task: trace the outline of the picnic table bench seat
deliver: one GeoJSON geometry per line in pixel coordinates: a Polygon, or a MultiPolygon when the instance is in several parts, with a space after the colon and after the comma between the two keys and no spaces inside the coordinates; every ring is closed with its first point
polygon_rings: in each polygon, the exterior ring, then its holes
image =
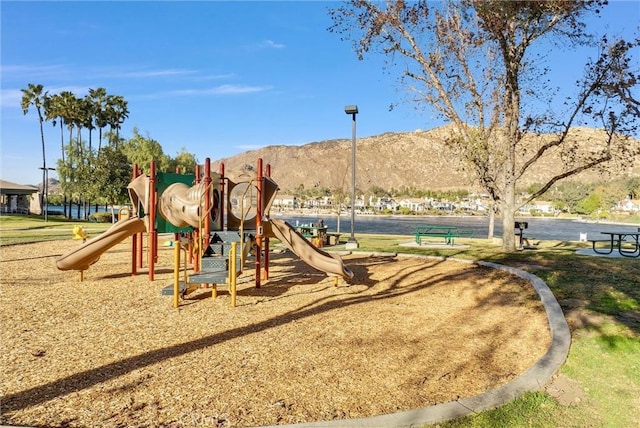
{"type": "Polygon", "coordinates": [[[613,237],[612,238],[596,239],[588,239],[588,242],[591,242],[593,251],[599,254],[611,254],[615,248],[622,242],[625,242],[625,239],[620,240],[619,238],[613,237]],[[609,245],[598,246],[596,244],[607,244],[609,245]]]}

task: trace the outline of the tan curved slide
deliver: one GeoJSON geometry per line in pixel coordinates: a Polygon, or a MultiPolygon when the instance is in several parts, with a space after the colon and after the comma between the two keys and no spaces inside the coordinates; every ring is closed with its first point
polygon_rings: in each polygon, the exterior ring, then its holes
{"type": "Polygon", "coordinates": [[[339,256],[330,254],[316,247],[312,244],[303,236],[296,231],[295,228],[285,221],[275,219],[271,219],[263,224],[265,235],[273,235],[298,256],[307,264],[319,270],[335,276],[341,276],[345,278],[353,278],[353,272],[346,267],[339,256]]]}
{"type": "Polygon", "coordinates": [[[143,220],[137,217],[120,221],[116,223],[100,235],[88,240],[83,244],[60,257],[56,262],[56,265],[59,270],[72,270],[83,271],[88,269],[90,265],[98,261],[101,255],[106,251],[130,236],[139,233],[144,232],[146,228],[143,220]]]}

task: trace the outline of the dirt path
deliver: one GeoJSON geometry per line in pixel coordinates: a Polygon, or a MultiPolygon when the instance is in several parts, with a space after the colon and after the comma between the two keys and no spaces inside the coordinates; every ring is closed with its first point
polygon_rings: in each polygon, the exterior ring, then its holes
{"type": "Polygon", "coordinates": [[[260,289],[253,288],[253,269],[247,269],[239,286],[238,307],[231,309],[226,288],[221,286],[217,300],[209,299],[210,291],[203,291],[176,310],[171,307],[171,298],[159,293],[172,279],[172,251],[162,247],[155,282],[149,282],[145,274],[131,278],[129,244],[118,244],[87,271],[81,284],[77,273],[57,271],[54,258],[79,244],[68,240],[0,248],[2,335],[0,361],[3,374],[1,424],[63,426],[248,426],[371,416],[469,397],[504,384],[534,364],[549,346],[549,333],[543,308],[528,282],[505,273],[465,263],[411,258],[352,255],[344,259],[356,275],[353,281],[334,287],[331,279],[305,265],[289,253],[272,254],[270,280],[260,289]]]}

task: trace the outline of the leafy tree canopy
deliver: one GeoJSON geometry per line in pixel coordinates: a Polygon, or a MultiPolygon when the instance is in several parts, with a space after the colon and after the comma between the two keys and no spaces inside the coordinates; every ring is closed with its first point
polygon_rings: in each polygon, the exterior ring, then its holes
{"type": "Polygon", "coordinates": [[[171,158],[169,164],[168,170],[173,172],[178,171],[183,174],[193,174],[195,170],[196,165],[198,165],[198,161],[193,153],[189,153],[183,145],[180,151],[175,158],[171,158]]]}
{"type": "Polygon", "coordinates": [[[164,154],[162,147],[159,142],[148,137],[143,137],[135,126],[133,129],[133,137],[125,141],[122,145],[122,151],[132,165],[136,164],[147,173],[151,161],[155,161],[157,171],[167,172],[170,164],[170,158],[164,154]]]}

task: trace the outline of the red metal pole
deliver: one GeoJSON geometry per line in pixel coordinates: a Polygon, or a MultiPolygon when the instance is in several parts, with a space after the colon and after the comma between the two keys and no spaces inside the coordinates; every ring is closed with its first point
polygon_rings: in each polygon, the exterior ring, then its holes
{"type": "MultiPolygon", "coordinates": [[[[264,260],[263,279],[266,281],[269,277],[269,237],[264,237],[264,260]]],[[[267,164],[265,168],[265,174],[267,177],[271,177],[271,165],[267,164]]],[[[263,199],[263,205],[265,202],[263,199]]],[[[263,209],[264,211],[264,206],[263,209]]]]}
{"type": "MultiPolygon", "coordinates": [[[[137,274],[136,264],[137,244],[138,234],[132,234],[132,243],[131,252],[132,250],[131,259],[132,264],[131,269],[131,275],[134,276],[137,274]]],[[[138,175],[138,169],[137,164],[134,164],[132,174],[134,180],[138,175]]],[[[133,207],[137,212],[138,207],[133,207]]]]}
{"type": "MultiPolygon", "coordinates": [[[[191,246],[190,251],[190,260],[193,266],[193,272],[200,272],[200,257],[202,241],[200,238],[202,232],[197,228],[193,230],[192,235],[194,245],[191,246]],[[198,254],[194,254],[194,246],[197,250],[198,254]]],[[[200,169],[200,165],[195,165],[195,184],[201,183],[200,176],[201,172],[200,169]]]]}
{"type": "Polygon", "coordinates": [[[260,288],[261,284],[261,263],[262,241],[262,196],[263,164],[262,159],[259,157],[257,164],[257,178],[256,182],[257,192],[256,221],[256,248],[255,285],[256,288],[260,288]]]}
{"type": "Polygon", "coordinates": [[[156,166],[154,161],[151,161],[150,166],[149,191],[150,198],[149,209],[149,229],[148,236],[149,237],[148,250],[149,280],[153,282],[154,278],[155,260],[157,241],[157,232],[155,224],[156,222],[156,202],[157,198],[156,185],[156,166]]]}
{"type": "Polygon", "coordinates": [[[220,217],[220,223],[223,230],[225,228],[224,213],[227,206],[225,199],[225,184],[224,179],[225,167],[223,163],[221,163],[219,168],[220,178],[220,204],[221,208],[220,217]]]}
{"type": "Polygon", "coordinates": [[[137,264],[138,268],[142,268],[144,263],[144,232],[140,232],[138,236],[139,236],[138,242],[139,242],[137,258],[138,263],[137,264]]]}
{"type": "MultiPolygon", "coordinates": [[[[143,264],[144,244],[144,231],[138,234],[138,244],[137,259],[138,261],[137,266],[138,268],[142,268],[143,264]]],[[[136,176],[139,176],[143,174],[142,170],[138,168],[137,171],[138,175],[136,176]]],[[[148,215],[146,212],[143,214],[148,215]]],[[[144,207],[145,210],[148,207],[144,207]]]]}
{"type": "Polygon", "coordinates": [[[212,201],[211,200],[212,191],[211,186],[212,181],[211,174],[211,167],[210,158],[206,158],[204,166],[205,170],[204,172],[205,176],[204,178],[205,188],[206,193],[204,204],[205,215],[204,220],[203,246],[207,247],[210,239],[211,219],[210,214],[212,201]]]}
{"type": "Polygon", "coordinates": [[[138,262],[137,264],[138,268],[142,268],[143,266],[144,243],[144,232],[140,232],[138,235],[138,244],[139,242],[138,248],[138,252],[137,256],[138,262]]]}

